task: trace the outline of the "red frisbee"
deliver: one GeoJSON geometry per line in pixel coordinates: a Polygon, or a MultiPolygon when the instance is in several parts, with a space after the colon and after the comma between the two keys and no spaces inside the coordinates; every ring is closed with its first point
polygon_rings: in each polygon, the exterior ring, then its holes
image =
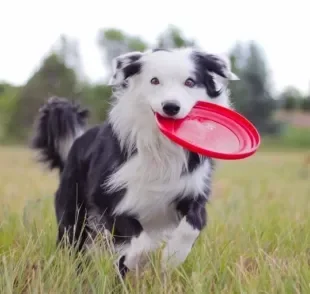
{"type": "Polygon", "coordinates": [[[174,142],[179,145],[190,151],[206,156],[220,159],[231,160],[243,159],[252,155],[256,152],[260,144],[260,136],[253,124],[240,114],[234,111],[215,104],[202,101],[199,101],[193,108],[189,115],[183,119],[176,119],[166,118],[156,113],[156,120],[161,132],[174,142]]]}

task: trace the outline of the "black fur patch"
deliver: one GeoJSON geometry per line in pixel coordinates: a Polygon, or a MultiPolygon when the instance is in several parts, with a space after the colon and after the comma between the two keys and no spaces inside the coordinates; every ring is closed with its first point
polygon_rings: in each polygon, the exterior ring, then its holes
{"type": "Polygon", "coordinates": [[[196,153],[190,152],[188,156],[188,172],[191,173],[201,164],[203,160],[201,160],[201,157],[196,153]]]}
{"type": "Polygon", "coordinates": [[[217,90],[216,87],[213,76],[209,73],[211,72],[216,74],[224,78],[228,78],[225,74],[225,66],[221,60],[215,56],[210,54],[203,54],[198,52],[194,52],[192,56],[196,68],[195,73],[197,86],[204,87],[206,88],[207,93],[210,98],[215,98],[219,96],[222,92],[222,90],[217,90]]]}
{"type": "Polygon", "coordinates": [[[119,69],[122,67],[122,61],[121,60],[117,60],[116,68],[119,69]]]}
{"type": "Polygon", "coordinates": [[[201,230],[205,227],[207,220],[206,207],[206,199],[202,196],[201,196],[196,199],[195,199],[191,197],[182,199],[177,205],[177,209],[181,214],[181,215],[186,217],[186,221],[195,229],[201,230]]]}
{"type": "Polygon", "coordinates": [[[132,63],[133,62],[137,61],[143,56],[141,54],[136,54],[132,55],[128,57],[132,63]]]}
{"type": "Polygon", "coordinates": [[[188,155],[187,166],[188,168],[187,171],[184,167],[182,174],[183,175],[188,172],[189,173],[191,173],[205,161],[208,160],[213,171],[215,163],[213,159],[212,158],[204,157],[199,156],[199,154],[191,152],[189,152],[188,155]]]}
{"type": "Polygon", "coordinates": [[[139,62],[135,62],[131,64],[130,64],[124,68],[123,69],[124,78],[125,80],[130,77],[140,73],[141,72],[142,64],[139,62]]]}

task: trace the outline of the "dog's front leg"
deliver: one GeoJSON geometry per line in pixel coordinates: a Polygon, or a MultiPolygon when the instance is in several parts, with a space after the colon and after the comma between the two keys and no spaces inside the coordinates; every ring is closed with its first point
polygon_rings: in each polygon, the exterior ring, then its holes
{"type": "Polygon", "coordinates": [[[147,259],[147,254],[156,248],[156,244],[143,229],[140,223],[134,218],[118,217],[116,222],[116,226],[118,229],[118,233],[126,237],[124,238],[128,240],[119,248],[120,257],[118,263],[119,270],[123,278],[129,270],[134,270],[143,265],[147,259]]]}
{"type": "Polygon", "coordinates": [[[177,209],[181,214],[183,216],[177,228],[173,232],[171,237],[167,243],[164,249],[162,257],[162,263],[164,268],[174,268],[176,267],[185,261],[202,229],[205,227],[206,223],[206,199],[202,196],[195,199],[185,199],[180,201],[177,206],[177,209]]]}
{"type": "Polygon", "coordinates": [[[121,257],[119,262],[121,267],[123,264],[123,268],[125,268],[125,271],[130,270],[134,270],[141,267],[146,263],[147,259],[147,255],[156,248],[155,244],[151,238],[150,238],[146,232],[142,231],[140,235],[132,238],[130,243],[128,247],[125,249],[124,253],[121,257]]]}

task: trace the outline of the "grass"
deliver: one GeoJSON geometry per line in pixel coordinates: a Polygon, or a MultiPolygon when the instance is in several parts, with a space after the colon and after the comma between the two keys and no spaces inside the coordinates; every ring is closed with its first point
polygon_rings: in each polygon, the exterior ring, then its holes
{"type": "Polygon", "coordinates": [[[152,258],[151,268],[141,276],[131,275],[125,284],[119,283],[114,274],[112,257],[99,251],[93,253],[91,262],[86,265],[80,276],[76,275],[77,260],[73,260],[68,252],[57,250],[55,246],[56,228],[53,206],[53,196],[57,183],[57,173],[44,172],[41,167],[32,161],[32,156],[27,150],[16,147],[0,147],[0,293],[154,293],[306,293],[310,293],[310,169],[301,168],[306,154],[300,151],[287,153],[262,152],[249,159],[236,162],[221,162],[215,177],[213,198],[208,206],[209,218],[208,227],[202,234],[184,265],[164,278],[159,275],[157,253],[152,258]]]}
{"type": "Polygon", "coordinates": [[[302,151],[303,150],[310,150],[310,138],[309,134],[310,132],[310,128],[305,128],[295,127],[289,124],[284,132],[280,137],[272,135],[268,136],[264,136],[262,139],[262,144],[261,148],[265,150],[280,150],[285,151],[283,150],[289,151],[294,149],[302,151]]]}

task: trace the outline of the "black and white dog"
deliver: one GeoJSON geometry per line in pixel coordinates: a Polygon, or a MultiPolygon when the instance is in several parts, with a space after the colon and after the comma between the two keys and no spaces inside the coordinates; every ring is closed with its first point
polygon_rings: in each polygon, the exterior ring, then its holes
{"type": "Polygon", "coordinates": [[[33,139],[33,147],[40,151],[43,161],[60,170],[60,183],[56,194],[55,207],[59,227],[58,242],[67,234],[70,244],[81,250],[98,234],[108,232],[113,234],[114,247],[118,253],[118,264],[120,272],[124,275],[127,270],[135,269],[142,261],[141,256],[158,248],[164,240],[166,244],[162,256],[164,266],[176,267],[186,259],[195,241],[206,224],[206,205],[210,192],[214,160],[187,151],[172,142],[160,133],[155,121],[154,112],[175,119],[181,119],[187,115],[198,100],[205,100],[229,107],[228,81],[238,78],[231,72],[229,61],[219,55],[208,54],[191,48],[169,50],[153,50],[145,52],[133,52],[117,57],[113,62],[113,76],[110,82],[114,90],[112,105],[107,121],[86,131],[85,127],[88,111],[63,98],[51,98],[40,110],[35,135],[33,139]]]}

